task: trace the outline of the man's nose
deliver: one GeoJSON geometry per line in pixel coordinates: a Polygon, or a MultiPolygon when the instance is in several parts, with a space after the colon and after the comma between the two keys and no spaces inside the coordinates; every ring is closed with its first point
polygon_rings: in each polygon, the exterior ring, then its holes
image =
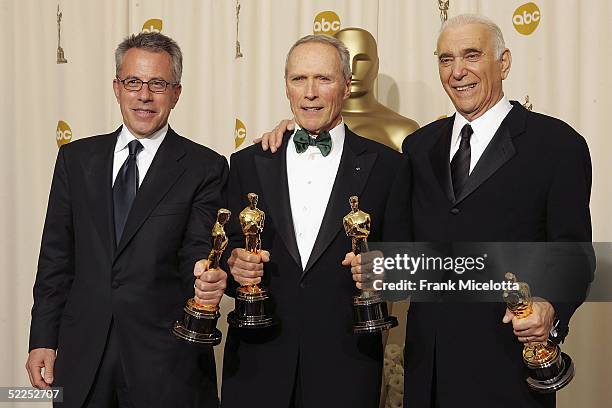
{"type": "Polygon", "coordinates": [[[141,88],[138,92],[138,100],[144,102],[151,101],[153,97],[153,93],[151,92],[149,88],[148,83],[143,83],[141,88]]]}
{"type": "Polygon", "coordinates": [[[310,100],[317,98],[318,94],[318,87],[316,82],[314,79],[311,79],[307,80],[305,92],[305,97],[310,100]]]}
{"type": "Polygon", "coordinates": [[[452,74],[454,78],[459,79],[463,78],[467,73],[466,69],[466,65],[462,57],[457,57],[453,59],[452,68],[452,74]]]}

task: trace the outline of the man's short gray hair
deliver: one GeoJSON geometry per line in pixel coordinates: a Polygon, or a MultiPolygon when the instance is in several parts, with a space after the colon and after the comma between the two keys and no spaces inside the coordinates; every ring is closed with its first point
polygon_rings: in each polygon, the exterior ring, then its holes
{"type": "Polygon", "coordinates": [[[301,44],[310,43],[318,43],[330,45],[335,48],[338,54],[343,77],[345,81],[351,80],[352,75],[350,61],[350,53],[344,43],[336,38],[325,35],[308,35],[301,38],[293,44],[286,56],[285,71],[285,78],[287,78],[289,57],[295,48],[301,44]]]}
{"type": "Polygon", "coordinates": [[[502,55],[506,48],[502,32],[498,25],[488,18],[481,15],[471,14],[461,14],[447,20],[442,26],[440,30],[440,35],[448,28],[459,27],[470,24],[481,24],[487,27],[491,35],[493,51],[497,60],[501,59],[502,55]]]}
{"type": "Polygon", "coordinates": [[[137,34],[133,34],[125,38],[118,46],[115,52],[116,74],[118,78],[125,53],[130,49],[134,48],[141,49],[152,52],[166,52],[170,55],[172,63],[172,83],[180,83],[182,74],[182,53],[180,48],[174,40],[163,34],[156,32],[142,32],[137,34]]]}

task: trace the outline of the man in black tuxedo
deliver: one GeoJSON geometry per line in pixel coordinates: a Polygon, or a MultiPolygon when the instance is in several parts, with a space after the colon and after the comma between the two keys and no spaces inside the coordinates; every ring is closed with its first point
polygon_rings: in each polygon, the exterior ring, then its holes
{"type": "MultiPolygon", "coordinates": [[[[577,132],[560,120],[529,111],[515,101],[509,102],[503,94],[502,81],[509,75],[511,56],[498,26],[482,16],[461,15],[447,21],[442,28],[437,45],[439,72],[442,85],[456,108],[457,114],[422,127],[404,140],[402,151],[409,159],[411,194],[408,204],[400,199],[395,202],[411,213],[411,237],[414,241],[439,243],[468,242],[591,242],[591,230],[589,204],[591,183],[591,162],[586,142],[577,132]]],[[[557,296],[546,282],[572,289],[553,299],[536,298],[530,318],[518,319],[501,303],[412,303],[408,315],[405,349],[405,374],[404,407],[555,407],[555,394],[539,395],[529,390],[525,381],[527,374],[522,358],[523,343],[547,341],[562,342],[568,332],[569,319],[584,298],[593,275],[591,253],[576,247],[555,265],[570,261],[555,272],[571,273],[563,276],[548,274],[538,277],[533,294],[557,296]]],[[[283,120],[274,130],[263,135],[262,148],[278,149],[281,131],[292,124],[283,120]]],[[[353,274],[358,277],[362,268],[357,264],[352,267],[353,274]]]]}
{"type": "Polygon", "coordinates": [[[228,174],[227,162],[224,157],[175,133],[168,125],[168,118],[181,93],[182,53],[173,40],[159,33],[142,33],[126,38],[116,49],[116,77],[113,88],[123,116],[123,125],[113,133],[74,141],[59,150],[51,188],[35,284],[27,368],[32,385],[39,388],[64,387],[64,407],[216,407],[218,403],[213,349],[188,346],[173,337],[171,330],[174,320],[180,317],[185,300],[194,295],[194,275],[206,277],[198,282],[197,295],[201,303],[218,303],[225,287],[226,273],[220,270],[206,271],[206,261],[195,262],[206,257],[210,247],[210,232],[218,208],[223,205],[222,193],[228,174]]]}
{"type": "MultiPolygon", "coordinates": [[[[429,124],[405,139],[402,150],[409,157],[412,171],[412,232],[414,241],[439,242],[482,242],[591,241],[589,202],[591,182],[591,163],[586,141],[563,121],[529,111],[517,102],[509,102],[503,94],[502,82],[508,75],[511,64],[511,53],[506,47],[499,27],[489,20],[479,16],[461,15],[449,20],[443,26],[437,42],[437,53],[441,83],[458,111],[455,115],[429,124]]],[[[570,318],[583,299],[592,276],[589,267],[579,267],[572,272],[573,294],[570,302],[536,299],[531,317],[518,319],[501,303],[412,303],[408,315],[405,351],[405,407],[554,407],[555,394],[539,395],[529,390],[525,381],[526,371],[521,357],[523,343],[547,340],[551,333],[554,341],[561,342],[567,333],[570,318]]],[[[545,285],[533,288],[534,296],[543,296],[545,285]]],[[[551,283],[560,277],[547,276],[551,283]]]]}
{"type": "MultiPolygon", "coordinates": [[[[348,49],[336,39],[324,36],[307,36],[297,41],[288,53],[285,72],[287,96],[296,120],[297,130],[285,133],[279,153],[264,152],[256,145],[233,154],[231,158],[228,200],[231,211],[236,215],[248,204],[247,193],[259,194],[258,207],[266,213],[266,221],[261,238],[263,250],[260,255],[250,254],[243,250],[245,243],[241,228],[235,219],[229,227],[231,252],[228,262],[232,279],[242,285],[259,283],[261,279],[273,298],[280,324],[270,329],[230,329],[225,347],[221,407],[244,406],[274,408],[301,407],[374,407],[378,405],[383,361],[381,334],[358,336],[352,334],[352,297],[357,292],[344,255],[351,250],[351,241],[343,231],[342,218],[350,212],[349,196],[359,195],[359,207],[371,215],[371,241],[399,239],[399,235],[408,229],[408,214],[395,212],[392,207],[394,182],[402,188],[408,183],[396,177],[403,160],[400,154],[378,143],[359,137],[344,125],[341,114],[342,103],[349,95],[351,76],[348,49]]],[[[235,293],[236,285],[229,285],[231,296],[235,293]]],[[[405,190],[398,197],[408,197],[405,190]]]]}

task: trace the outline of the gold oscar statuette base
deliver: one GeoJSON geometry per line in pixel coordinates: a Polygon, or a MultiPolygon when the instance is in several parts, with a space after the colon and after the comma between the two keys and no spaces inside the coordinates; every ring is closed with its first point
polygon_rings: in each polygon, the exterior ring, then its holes
{"type": "Polygon", "coordinates": [[[231,327],[238,328],[243,328],[256,329],[270,327],[276,325],[278,322],[274,315],[271,299],[267,290],[257,285],[252,285],[248,286],[243,286],[237,289],[235,301],[235,310],[228,315],[228,322],[231,327]]]}
{"type": "Polygon", "coordinates": [[[540,393],[552,393],[557,391],[566,386],[573,379],[574,373],[574,366],[573,362],[569,356],[561,351],[558,345],[550,342],[526,345],[523,350],[523,361],[527,365],[530,375],[526,380],[530,389],[540,393]]]}
{"type": "Polygon", "coordinates": [[[220,331],[216,327],[217,321],[220,315],[218,306],[204,305],[200,305],[192,298],[187,301],[184,310],[183,320],[175,322],[173,329],[174,335],[179,338],[194,343],[209,345],[218,345],[221,341],[222,336],[220,331]]]}
{"type": "Polygon", "coordinates": [[[398,326],[397,317],[389,315],[386,301],[376,292],[363,291],[358,295],[353,297],[353,334],[365,334],[381,332],[392,328],[398,326]]]}

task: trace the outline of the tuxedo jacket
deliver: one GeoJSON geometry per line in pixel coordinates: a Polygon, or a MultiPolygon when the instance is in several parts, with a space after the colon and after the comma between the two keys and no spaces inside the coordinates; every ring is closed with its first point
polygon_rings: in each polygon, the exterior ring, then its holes
{"type": "Polygon", "coordinates": [[[185,300],[193,296],[193,268],[196,261],[206,257],[210,248],[210,233],[218,208],[223,205],[222,193],[228,175],[227,160],[215,152],[178,135],[170,127],[136,195],[120,242],[115,243],[112,191],[113,155],[120,128],[113,133],[77,140],[60,148],[53,176],[35,284],[30,335],[30,349],[43,347],[57,350],[54,386],[64,386],[64,407],[80,407],[89,392],[102,357],[111,324],[117,335],[122,365],[132,402],[137,407],[217,407],[217,398],[214,359],[212,349],[195,347],[174,338],[171,329],[175,320],[180,319],[185,300]]]}
{"type": "MultiPolygon", "coordinates": [[[[344,216],[350,212],[349,196],[359,195],[359,208],[371,215],[370,241],[399,240],[408,230],[408,215],[392,203],[396,185],[404,189],[408,182],[398,180],[398,171],[404,159],[400,154],[382,145],[360,137],[346,128],[344,147],[337,174],[330,174],[335,180],[317,238],[307,264],[303,270],[294,232],[287,178],[286,153],[287,143],[292,143],[289,132],[285,134],[284,143],[277,153],[264,152],[258,144],[233,154],[230,160],[230,180],[228,184],[228,203],[234,216],[229,224],[230,238],[228,253],[234,248],[244,248],[245,243],[237,216],[247,205],[247,194],[253,192],[259,195],[258,207],[266,213],[266,222],[261,236],[262,248],[270,252],[270,261],[264,265],[263,285],[270,291],[280,323],[271,329],[229,329],[225,346],[221,403],[222,407],[243,407],[246,400],[251,407],[284,408],[289,407],[299,369],[301,399],[305,407],[378,407],[383,360],[381,336],[377,334],[358,336],[352,334],[352,297],[358,293],[349,268],[341,265],[346,253],[351,251],[351,241],[344,232],[342,222],[344,216]]],[[[236,285],[232,285],[228,293],[234,295],[236,285]]],[[[405,198],[407,193],[397,193],[398,197],[405,198]]]]}
{"type": "MultiPolygon", "coordinates": [[[[568,125],[559,120],[527,110],[514,100],[513,107],[502,123],[473,170],[459,196],[454,197],[451,181],[449,151],[454,116],[439,120],[428,125],[406,138],[402,146],[411,166],[411,186],[412,234],[415,241],[440,242],[505,242],[564,241],[591,242],[591,231],[589,205],[591,181],[591,163],[586,141],[568,125]]],[[[506,307],[504,303],[412,303],[408,315],[405,355],[405,407],[432,407],[434,393],[440,407],[554,407],[554,394],[543,397],[530,392],[525,382],[527,375],[522,359],[522,345],[513,333],[511,324],[501,323],[506,307]]],[[[585,294],[593,272],[587,267],[578,267],[573,277],[576,302],[553,302],[561,333],[566,332],[570,317],[585,294]]],[[[533,287],[533,296],[548,297],[533,287]]]]}

